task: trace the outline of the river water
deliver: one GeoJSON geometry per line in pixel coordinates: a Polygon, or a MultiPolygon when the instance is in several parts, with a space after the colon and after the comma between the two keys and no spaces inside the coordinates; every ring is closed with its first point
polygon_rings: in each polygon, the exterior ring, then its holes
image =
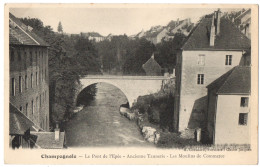
{"type": "Polygon", "coordinates": [[[83,108],[84,109],[80,111],[65,125],[66,137],[66,142],[68,147],[96,147],[123,146],[132,147],[130,146],[139,147],[153,147],[153,145],[145,141],[142,136],[138,127],[134,121],[130,121],[126,118],[119,114],[119,106],[128,102],[124,94],[117,88],[111,85],[104,83],[97,83],[97,91],[95,99],[88,106],[83,108]]]}

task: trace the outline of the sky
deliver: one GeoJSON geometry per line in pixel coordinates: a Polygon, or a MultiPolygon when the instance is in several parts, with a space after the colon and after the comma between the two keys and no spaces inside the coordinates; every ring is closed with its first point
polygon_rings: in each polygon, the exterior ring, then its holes
{"type": "MultiPolygon", "coordinates": [[[[193,23],[197,22],[201,16],[211,13],[218,9],[214,8],[169,8],[165,7],[157,8],[110,8],[65,8],[55,8],[51,7],[47,8],[11,8],[9,11],[17,17],[23,17],[38,18],[43,21],[44,25],[50,25],[54,31],[57,31],[57,27],[60,20],[63,27],[63,32],[71,34],[76,34],[82,32],[97,32],[104,36],[106,36],[111,33],[114,35],[118,35],[123,34],[132,35],[136,34],[142,30],[148,30],[152,26],[160,25],[165,26],[172,20],[190,18],[193,23]]],[[[222,9],[221,8],[222,12],[228,11],[239,10],[237,9],[222,9]]]]}

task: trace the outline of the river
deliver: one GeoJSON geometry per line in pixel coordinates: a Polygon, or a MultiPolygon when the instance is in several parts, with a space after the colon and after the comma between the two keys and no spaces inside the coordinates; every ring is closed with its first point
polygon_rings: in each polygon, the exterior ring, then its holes
{"type": "Polygon", "coordinates": [[[117,88],[111,85],[104,83],[98,83],[96,95],[93,101],[91,101],[89,105],[85,107],[75,115],[72,119],[67,122],[65,126],[66,136],[66,142],[68,147],[97,147],[122,146],[132,147],[130,146],[139,147],[153,147],[153,144],[146,142],[143,138],[138,127],[134,121],[130,121],[124,117],[119,114],[119,106],[128,102],[124,94],[117,88]]]}

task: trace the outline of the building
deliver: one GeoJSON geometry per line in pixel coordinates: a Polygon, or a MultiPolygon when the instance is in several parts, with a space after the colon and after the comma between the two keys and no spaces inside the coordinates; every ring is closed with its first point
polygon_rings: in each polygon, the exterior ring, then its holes
{"type": "Polygon", "coordinates": [[[160,65],[158,64],[154,58],[154,53],[149,60],[144,64],[143,63],[142,67],[144,70],[147,76],[161,76],[162,74],[162,69],[160,65]]]}
{"type": "MultiPolygon", "coordinates": [[[[9,123],[9,132],[10,146],[13,148],[46,148],[41,145],[40,139],[44,138],[45,142],[54,143],[59,143],[59,146],[65,144],[62,135],[64,136],[63,132],[49,132],[49,86],[48,63],[48,49],[49,45],[34,33],[32,27],[24,25],[20,20],[10,13],[9,14],[9,48],[10,86],[9,123]],[[62,137],[57,140],[49,134],[58,134],[62,137]]],[[[58,148],[50,144],[48,148],[58,148]]]]}
{"type": "Polygon", "coordinates": [[[187,36],[189,33],[189,31],[188,31],[190,26],[194,26],[193,25],[191,22],[190,18],[182,20],[176,19],[178,20],[174,23],[176,24],[171,24],[171,26],[169,26],[169,33],[175,34],[178,33],[182,33],[187,36]]]}
{"type": "Polygon", "coordinates": [[[246,66],[237,66],[232,69],[226,73],[209,85],[207,86],[208,90],[208,96],[207,119],[207,129],[209,134],[209,138],[212,144],[250,144],[250,104],[251,76],[250,67],[246,66]]]}
{"type": "Polygon", "coordinates": [[[166,37],[168,32],[166,28],[163,28],[159,30],[151,30],[147,32],[146,33],[145,38],[149,41],[156,45],[157,44],[161,42],[163,38],[165,38],[166,37]]]}
{"type": "Polygon", "coordinates": [[[206,86],[234,67],[240,64],[244,64],[244,60],[243,56],[251,49],[250,40],[243,34],[240,31],[231,21],[224,17],[221,17],[221,11],[216,11],[210,16],[205,17],[196,25],[187,38],[177,56],[176,71],[176,85],[175,98],[174,121],[174,127],[175,131],[184,131],[187,129],[201,128],[205,127],[207,104],[207,90],[206,86]]]}
{"type": "Polygon", "coordinates": [[[9,18],[9,44],[10,66],[10,102],[17,108],[26,116],[31,119],[34,123],[43,129],[47,131],[49,130],[49,93],[48,58],[48,50],[47,48],[49,45],[36,35],[32,32],[32,28],[23,24],[22,22],[10,13],[9,18]]]}
{"type": "Polygon", "coordinates": [[[21,112],[14,106],[10,103],[9,104],[9,140],[10,148],[16,149],[17,148],[31,148],[35,147],[35,142],[36,138],[32,137],[30,134],[31,131],[39,131],[43,130],[39,127],[21,112]]]}
{"type": "Polygon", "coordinates": [[[249,9],[245,11],[238,16],[234,19],[235,24],[237,24],[237,25],[240,29],[242,33],[246,35],[250,40],[251,38],[251,9],[249,9]]]}
{"type": "Polygon", "coordinates": [[[96,42],[100,42],[106,39],[104,38],[106,37],[104,37],[98,33],[96,32],[91,32],[85,33],[81,32],[81,36],[90,39],[88,40],[92,40],[96,42]]]}

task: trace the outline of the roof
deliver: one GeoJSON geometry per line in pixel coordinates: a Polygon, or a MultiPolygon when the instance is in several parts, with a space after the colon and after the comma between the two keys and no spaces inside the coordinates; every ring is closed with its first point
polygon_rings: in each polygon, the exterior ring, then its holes
{"type": "Polygon", "coordinates": [[[39,37],[29,29],[32,28],[28,26],[21,22],[20,20],[10,13],[9,14],[9,44],[14,45],[27,45],[46,46],[50,46],[44,40],[39,37]]]}
{"type": "Polygon", "coordinates": [[[64,148],[65,138],[65,132],[60,132],[59,135],[59,141],[55,140],[55,132],[31,132],[32,135],[36,135],[37,137],[36,143],[35,144],[41,148],[46,149],[59,149],[64,148]]]}
{"type": "Polygon", "coordinates": [[[251,90],[251,68],[248,66],[237,66],[235,67],[220,77],[209,85],[206,87],[209,89],[216,89],[216,93],[219,94],[250,94],[251,90]]]}
{"type": "Polygon", "coordinates": [[[184,50],[245,50],[250,48],[251,47],[251,43],[249,39],[243,34],[240,31],[231,21],[224,17],[223,16],[220,20],[220,34],[216,36],[214,46],[210,46],[209,38],[210,34],[212,18],[203,18],[197,25],[189,35],[187,39],[182,48],[184,50]]]}
{"type": "Polygon", "coordinates": [[[9,134],[25,135],[24,134],[25,132],[30,129],[34,129],[36,128],[41,129],[36,125],[35,125],[33,121],[32,121],[21,112],[13,105],[10,102],[9,104],[9,134]]]}
{"type": "Polygon", "coordinates": [[[165,30],[165,27],[162,28],[158,30],[153,31],[151,30],[147,32],[146,32],[145,36],[148,38],[152,38],[157,37],[158,34],[165,30]]]}
{"type": "Polygon", "coordinates": [[[161,68],[161,67],[153,57],[153,55],[144,65],[143,63],[143,67],[144,69],[149,68],[155,69],[156,68],[161,68]]]}

